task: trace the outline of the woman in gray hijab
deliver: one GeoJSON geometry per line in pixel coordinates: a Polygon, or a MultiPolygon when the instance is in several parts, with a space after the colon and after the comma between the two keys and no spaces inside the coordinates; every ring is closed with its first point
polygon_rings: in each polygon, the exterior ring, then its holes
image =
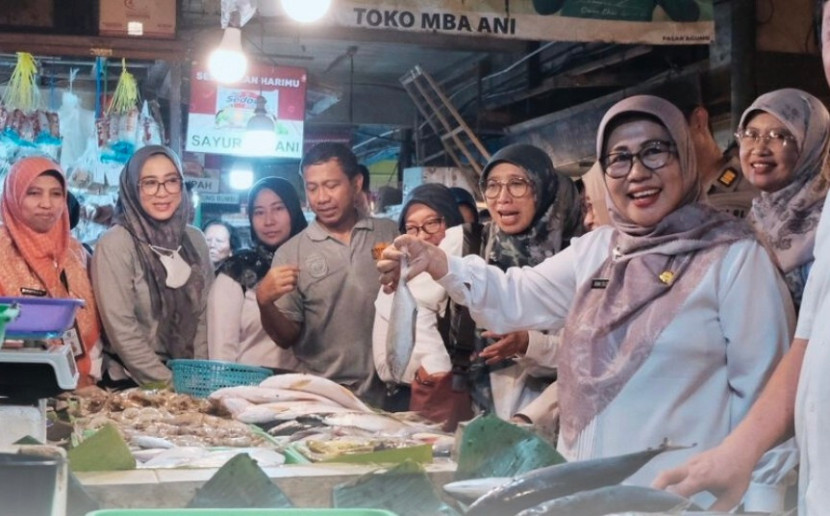
{"type": "Polygon", "coordinates": [[[164,363],[171,358],[207,358],[206,299],[214,274],[204,235],[197,229],[187,225],[191,204],[183,184],[182,168],[178,157],[167,147],[155,145],[141,148],[130,159],[122,171],[114,224],[98,241],[93,257],[92,278],[96,295],[101,299],[100,313],[110,349],[110,367],[106,368],[112,381],[131,379],[140,385],[171,381],[171,372],[164,363]]]}
{"type": "MultiPolygon", "coordinates": [[[[557,360],[562,425],[557,449],[569,461],[608,457],[653,448],[666,439],[672,443],[697,443],[696,447],[657,456],[625,482],[648,487],[659,471],[682,463],[691,455],[719,444],[745,415],[788,346],[793,327],[794,307],[769,255],[744,222],[701,203],[701,187],[689,128],[679,108],[654,96],[635,96],[616,103],[604,116],[597,135],[597,153],[604,173],[611,223],[574,240],[568,248],[533,267],[513,267],[505,272],[475,256],[459,258],[403,235],[385,250],[378,264],[384,285],[393,286],[399,273],[398,260],[403,248],[409,256],[410,275],[426,270],[458,302],[467,306],[479,325],[504,333],[526,329],[562,331],[557,360]]],[[[771,450],[757,466],[744,503],[746,511],[780,511],[788,474],[798,457],[789,442],[771,450]]],[[[694,500],[707,507],[714,499],[705,492],[694,500]]]]}
{"type": "Polygon", "coordinates": [[[736,137],[740,143],[740,160],[745,177],[762,192],[754,201],[748,219],[772,252],[784,276],[795,303],[799,306],[807,278],[814,259],[813,251],[818,224],[828,189],[827,172],[827,157],[830,146],[830,114],[819,99],[801,90],[789,88],[767,93],[759,97],[743,114],[736,137]]]}

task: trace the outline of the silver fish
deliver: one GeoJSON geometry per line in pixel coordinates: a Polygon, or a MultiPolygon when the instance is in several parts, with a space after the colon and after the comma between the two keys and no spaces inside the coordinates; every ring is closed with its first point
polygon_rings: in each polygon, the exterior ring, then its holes
{"type": "Polygon", "coordinates": [[[390,322],[386,340],[386,358],[392,378],[398,383],[402,383],[405,370],[410,361],[415,344],[417,313],[417,303],[408,286],[406,279],[409,268],[405,255],[402,260],[400,281],[393,296],[390,318],[390,322]]]}
{"type": "Polygon", "coordinates": [[[443,486],[443,490],[448,494],[457,500],[466,504],[470,504],[491,490],[502,485],[506,484],[512,480],[512,477],[490,477],[486,478],[481,478],[451,482],[443,486]]]}

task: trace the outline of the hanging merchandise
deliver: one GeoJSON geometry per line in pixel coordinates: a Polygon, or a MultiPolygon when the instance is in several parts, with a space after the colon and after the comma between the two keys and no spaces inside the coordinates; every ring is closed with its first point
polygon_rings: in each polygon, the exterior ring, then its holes
{"type": "Polygon", "coordinates": [[[221,27],[226,28],[229,26],[232,14],[238,11],[240,19],[239,22],[239,27],[244,26],[255,14],[257,9],[256,0],[221,0],[221,27]]]}
{"type": "Polygon", "coordinates": [[[122,58],[122,71],[117,85],[105,114],[96,123],[100,153],[100,160],[106,179],[106,184],[110,186],[117,186],[121,170],[139,145],[139,130],[138,87],[134,76],[127,70],[126,61],[122,58]]]}
{"type": "Polygon", "coordinates": [[[41,99],[37,84],[38,65],[31,54],[18,52],[16,65],[4,92],[0,106],[0,176],[4,176],[11,163],[23,157],[31,155],[45,155],[55,160],[59,160],[61,145],[59,119],[58,113],[41,109],[41,99]]]}
{"type": "Polygon", "coordinates": [[[72,68],[69,73],[69,88],[62,93],[61,105],[58,111],[60,122],[60,132],[63,136],[61,148],[61,159],[60,163],[63,169],[67,170],[80,158],[84,151],[86,143],[81,119],[82,117],[80,99],[73,89],[74,81],[80,69],[72,68]]]}

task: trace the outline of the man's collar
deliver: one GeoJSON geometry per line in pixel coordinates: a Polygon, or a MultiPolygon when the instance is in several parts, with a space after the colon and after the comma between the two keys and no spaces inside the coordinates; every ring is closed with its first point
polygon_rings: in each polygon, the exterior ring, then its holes
{"type": "MultiPolygon", "coordinates": [[[[334,238],[328,230],[315,219],[309,225],[306,231],[310,239],[314,241],[322,241],[328,238],[334,238]]],[[[374,223],[372,217],[361,217],[356,222],[352,229],[352,233],[356,229],[374,230],[374,223]]]]}

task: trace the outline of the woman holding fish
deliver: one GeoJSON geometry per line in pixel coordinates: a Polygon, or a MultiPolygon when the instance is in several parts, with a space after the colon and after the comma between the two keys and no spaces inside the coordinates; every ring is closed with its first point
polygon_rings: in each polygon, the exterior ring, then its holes
{"type": "MultiPolygon", "coordinates": [[[[435,374],[444,374],[450,370],[450,361],[439,326],[439,316],[443,315],[446,304],[446,292],[427,275],[423,274],[408,283],[417,307],[416,326],[413,341],[411,328],[397,328],[402,320],[394,320],[395,327],[390,327],[393,299],[392,295],[380,291],[375,302],[375,315],[373,331],[373,348],[374,362],[379,378],[390,387],[385,409],[392,411],[410,411],[410,384],[416,380],[416,374],[425,379],[435,374]],[[410,348],[401,352],[410,358],[397,367],[388,365],[390,357],[387,351],[387,334],[391,331],[403,332],[402,339],[397,339],[402,347],[410,348]]],[[[437,245],[444,239],[447,229],[461,224],[463,220],[453,195],[445,185],[429,182],[412,189],[404,204],[399,221],[399,231],[437,245]]]]}
{"type": "MultiPolygon", "coordinates": [[[[512,268],[505,272],[472,255],[461,259],[447,255],[439,249],[403,236],[387,249],[378,265],[384,284],[392,288],[398,276],[398,262],[405,251],[409,257],[410,275],[426,271],[447,289],[452,298],[466,305],[479,324],[500,332],[563,329],[557,362],[561,410],[559,450],[569,461],[605,457],[656,446],[664,440],[697,446],[657,457],[628,480],[632,484],[649,485],[658,471],[679,464],[697,451],[715,446],[740,422],[783,353],[791,337],[794,315],[789,295],[768,253],[745,224],[700,202],[701,189],[691,137],[682,113],[672,104],[653,96],[635,96],[617,103],[605,114],[598,131],[597,152],[604,172],[612,223],[574,241],[569,248],[532,268],[512,268]]],[[[783,501],[783,479],[797,458],[793,449],[781,446],[769,452],[757,467],[744,504],[747,510],[777,510],[783,501]]],[[[704,505],[713,499],[704,493],[696,500],[704,505]]]]}

